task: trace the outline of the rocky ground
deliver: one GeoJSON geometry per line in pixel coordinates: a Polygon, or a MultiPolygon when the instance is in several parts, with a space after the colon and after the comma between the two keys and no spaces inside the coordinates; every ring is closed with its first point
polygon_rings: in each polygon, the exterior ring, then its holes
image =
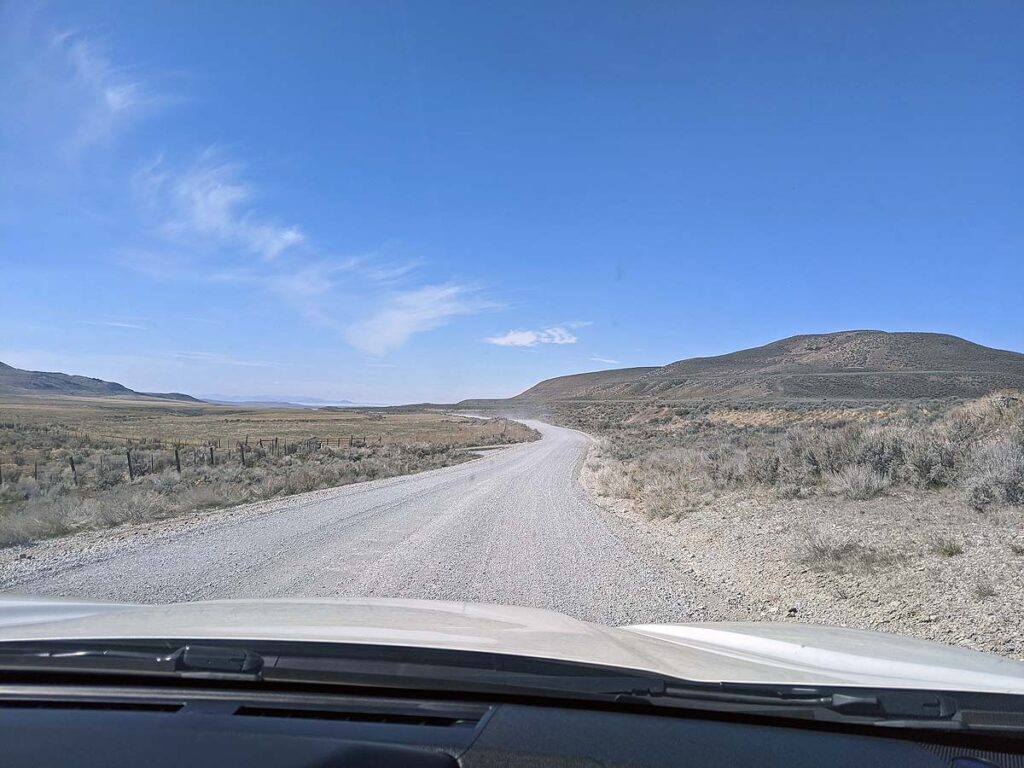
{"type": "Polygon", "coordinates": [[[722,494],[713,505],[696,508],[681,517],[652,519],[641,514],[637,502],[603,496],[598,476],[601,466],[598,450],[592,450],[581,471],[580,482],[594,500],[618,520],[659,538],[663,556],[685,563],[712,620],[765,620],[831,624],[892,632],[1024,659],[1024,533],[1018,508],[979,514],[952,493],[895,490],[878,498],[857,502],[841,498],[779,499],[770,494],[745,491],[722,494]]]}

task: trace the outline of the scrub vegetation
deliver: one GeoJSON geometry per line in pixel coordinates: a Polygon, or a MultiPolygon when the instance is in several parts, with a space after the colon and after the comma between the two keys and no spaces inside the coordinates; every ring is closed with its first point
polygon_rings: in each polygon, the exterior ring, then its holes
{"type": "Polygon", "coordinates": [[[957,406],[911,404],[888,407],[814,409],[806,405],[759,407],[701,405],[653,408],[610,424],[608,415],[582,411],[572,419],[580,428],[602,435],[597,455],[601,492],[611,497],[635,499],[648,515],[655,517],[684,515],[691,506],[724,491],[740,489],[769,491],[783,498],[839,497],[851,500],[866,500],[907,489],[953,493],[968,506],[981,511],[1004,507],[1024,507],[1024,397],[1014,392],[1001,392],[957,406]]]}
{"type": "Polygon", "coordinates": [[[1024,521],[1024,396],[1018,391],[1002,391],[968,401],[738,403],[709,401],[671,404],[581,403],[553,405],[552,418],[598,437],[582,470],[582,481],[601,505],[659,532],[707,594],[724,595],[731,609],[720,619],[786,619],[884,630],[1024,658],[1024,573],[1020,567],[1024,521]]]}
{"type": "Polygon", "coordinates": [[[499,445],[537,438],[536,432],[514,421],[447,416],[441,413],[370,410],[246,409],[220,406],[98,400],[91,402],[19,402],[0,405],[0,546],[21,543],[83,529],[137,522],[448,466],[475,458],[467,448],[499,445]]]}

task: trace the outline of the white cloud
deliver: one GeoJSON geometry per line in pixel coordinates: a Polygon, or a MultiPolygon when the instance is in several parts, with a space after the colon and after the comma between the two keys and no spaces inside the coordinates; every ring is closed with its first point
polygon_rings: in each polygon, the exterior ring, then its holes
{"type": "Polygon", "coordinates": [[[619,360],[607,358],[595,355],[590,358],[591,361],[615,365],[621,364],[621,361],[619,360]]]}
{"type": "Polygon", "coordinates": [[[17,173],[20,166],[32,171],[26,174],[34,184],[74,168],[85,151],[108,144],[145,116],[155,113],[172,99],[153,90],[141,74],[115,65],[96,38],[74,31],[55,32],[39,3],[0,3],[0,102],[4,105],[5,119],[0,127],[3,134],[5,174],[17,173]]]}
{"type": "Polygon", "coordinates": [[[493,305],[476,297],[473,288],[455,284],[444,284],[423,287],[392,294],[374,314],[367,318],[350,324],[345,331],[345,338],[352,346],[373,354],[382,354],[402,346],[411,336],[444,325],[456,316],[475,314],[493,305]]]}
{"type": "MultiPolygon", "coordinates": [[[[64,81],[48,91],[57,98],[65,127],[70,131],[63,142],[63,149],[71,155],[77,155],[90,146],[107,142],[138,119],[169,101],[167,97],[154,93],[142,79],[132,76],[112,64],[101,47],[92,40],[75,32],[65,32],[53,36],[51,50],[59,57],[67,75],[64,81]]],[[[59,66],[55,75],[60,78],[59,66]]]]}
{"type": "MultiPolygon", "coordinates": [[[[139,157],[122,152],[99,152],[100,146],[113,143],[130,125],[173,100],[149,87],[152,76],[109,57],[99,41],[75,31],[56,34],[40,15],[0,2],[0,73],[0,103],[9,104],[17,118],[1,126],[0,166],[16,155],[20,179],[48,189],[71,189],[65,181],[79,167],[82,190],[101,189],[102,215],[110,215],[128,233],[118,251],[123,266],[150,279],[222,284],[281,302],[305,321],[338,333],[354,347],[378,354],[397,348],[416,335],[488,307],[476,289],[415,273],[418,263],[388,254],[340,255],[309,237],[300,222],[284,221],[270,207],[265,187],[253,183],[243,163],[212,147],[192,155],[162,157],[132,174],[122,162],[139,169],[139,157]],[[132,203],[132,215],[109,204],[121,196],[120,184],[132,203]],[[38,171],[55,156],[61,166],[45,175],[38,171]]],[[[96,320],[95,325],[130,329],[136,323],[96,320]]]]}
{"type": "Polygon", "coordinates": [[[519,347],[532,347],[542,344],[554,344],[558,345],[573,344],[577,342],[577,337],[561,326],[557,326],[537,331],[527,330],[512,330],[505,334],[500,336],[489,337],[484,340],[490,343],[500,346],[519,347]]]}
{"type": "Polygon", "coordinates": [[[127,329],[148,330],[148,326],[134,323],[119,322],[113,321],[93,321],[81,320],[81,324],[114,328],[127,329]]]}
{"type": "Polygon", "coordinates": [[[265,361],[241,359],[221,354],[201,352],[170,352],[162,354],[165,357],[172,358],[216,365],[223,365],[245,367],[270,367],[271,363],[265,361]]]}
{"type": "Polygon", "coordinates": [[[277,225],[260,217],[252,205],[255,194],[253,188],[242,179],[242,165],[222,160],[215,149],[206,149],[193,164],[182,170],[169,169],[162,157],[136,175],[136,190],[148,213],[156,219],[161,230],[174,239],[194,243],[196,238],[202,238],[207,244],[239,249],[268,261],[273,261],[289,250],[303,244],[306,239],[299,227],[277,225]]]}

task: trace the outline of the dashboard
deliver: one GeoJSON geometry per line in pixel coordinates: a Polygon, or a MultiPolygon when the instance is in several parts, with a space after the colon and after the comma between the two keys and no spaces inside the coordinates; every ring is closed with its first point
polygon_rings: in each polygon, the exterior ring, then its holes
{"type": "Polygon", "coordinates": [[[405,766],[426,768],[512,766],[554,767],[609,766],[882,766],[980,768],[1024,766],[1024,755],[1010,743],[957,745],[945,739],[922,741],[799,727],[615,710],[517,703],[238,690],[0,684],[0,762],[5,766],[234,766],[328,767],[405,766]]]}

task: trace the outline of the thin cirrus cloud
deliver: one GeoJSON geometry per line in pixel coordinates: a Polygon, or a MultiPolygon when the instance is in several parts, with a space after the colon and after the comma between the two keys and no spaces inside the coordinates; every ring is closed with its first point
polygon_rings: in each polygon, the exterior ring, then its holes
{"type": "MultiPolygon", "coordinates": [[[[300,223],[282,219],[266,209],[266,181],[258,187],[247,179],[246,165],[217,147],[198,148],[186,162],[160,154],[155,162],[128,161],[136,170],[121,177],[135,216],[121,219],[132,229],[118,249],[122,265],[148,279],[230,283],[240,288],[281,298],[299,318],[337,333],[356,349],[379,355],[400,348],[415,336],[494,306],[473,285],[426,277],[417,262],[381,258],[375,254],[351,256],[314,240],[300,223]]],[[[17,93],[0,83],[0,94],[24,118],[18,123],[34,126],[25,139],[34,145],[72,148],[76,155],[113,141],[142,116],[153,117],[163,110],[153,108],[182,101],[158,94],[136,68],[122,67],[86,34],[41,32],[37,19],[25,18],[0,30],[4,58],[18,59],[17,93]],[[44,67],[35,52],[45,47],[44,67]]],[[[11,7],[0,8],[0,21],[11,18],[11,7]]],[[[153,146],[148,158],[159,155],[153,146]]]]}
{"type": "Polygon", "coordinates": [[[197,363],[243,367],[254,367],[258,368],[271,367],[271,363],[266,361],[242,359],[222,354],[202,352],[170,352],[162,354],[164,357],[197,363]]]}
{"type": "Polygon", "coordinates": [[[253,208],[254,190],[242,179],[242,167],[236,163],[226,162],[211,148],[183,172],[174,173],[162,159],[140,172],[136,178],[136,190],[147,211],[156,218],[157,233],[171,241],[220,250],[222,266],[213,270],[206,268],[191,274],[205,280],[250,285],[267,290],[284,299],[312,324],[340,332],[351,347],[379,356],[403,347],[412,337],[447,324],[457,317],[476,314],[496,305],[481,298],[477,287],[452,282],[398,288],[418,266],[415,262],[392,263],[373,256],[330,257],[321,253],[296,226],[280,226],[259,217],[253,208]],[[351,294],[354,286],[358,293],[360,311],[369,305],[369,313],[354,319],[344,314],[355,302],[336,300],[342,288],[351,294]]]}
{"type": "Polygon", "coordinates": [[[121,329],[144,330],[149,330],[148,326],[135,323],[112,321],[96,320],[92,321],[88,320],[83,320],[79,323],[86,325],[121,329]]]}
{"type": "Polygon", "coordinates": [[[564,326],[555,326],[540,330],[512,330],[500,336],[487,337],[484,341],[498,346],[513,347],[534,347],[544,344],[564,345],[576,343],[579,339],[564,326]]]}
{"type": "Polygon", "coordinates": [[[456,316],[474,314],[493,307],[493,303],[481,299],[474,288],[455,284],[442,284],[425,286],[392,294],[378,310],[365,319],[352,324],[345,331],[346,340],[353,346],[371,354],[380,355],[401,347],[414,335],[430,330],[446,323],[456,316]]]}
{"type": "Polygon", "coordinates": [[[193,163],[178,172],[169,168],[162,157],[136,174],[135,183],[136,191],[148,214],[159,219],[158,225],[163,234],[174,240],[185,241],[198,237],[210,245],[239,250],[272,262],[288,250],[305,243],[306,237],[297,226],[282,226],[262,218],[253,210],[254,190],[242,177],[243,168],[241,164],[223,159],[217,149],[212,147],[204,150],[193,163]]]}
{"type": "Polygon", "coordinates": [[[621,364],[621,361],[619,360],[593,355],[595,356],[591,356],[590,360],[596,362],[615,365],[621,364]]]}
{"type": "Polygon", "coordinates": [[[141,80],[133,78],[112,64],[99,47],[87,38],[75,32],[63,32],[54,36],[52,43],[58,52],[62,52],[72,73],[72,87],[65,92],[77,103],[79,118],[64,147],[73,152],[78,152],[93,144],[109,139],[120,129],[167,100],[149,91],[141,80]]]}

